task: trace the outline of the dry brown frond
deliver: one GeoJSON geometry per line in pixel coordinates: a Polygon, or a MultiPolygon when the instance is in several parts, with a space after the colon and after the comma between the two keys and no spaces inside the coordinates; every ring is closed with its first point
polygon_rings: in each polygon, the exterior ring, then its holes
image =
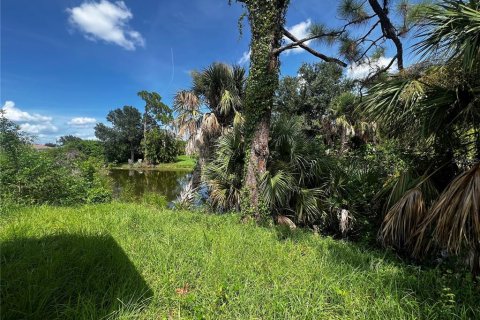
{"type": "Polygon", "coordinates": [[[220,133],[222,128],[218,121],[216,116],[212,113],[208,113],[203,116],[203,118],[201,128],[204,134],[211,135],[215,135],[220,133]]]}
{"type": "Polygon", "coordinates": [[[412,239],[419,224],[425,216],[426,208],[423,195],[420,188],[416,187],[416,188],[411,189],[387,212],[379,232],[379,238],[383,245],[387,246],[390,245],[398,249],[405,249],[409,247],[412,242],[412,239]]]}
{"type": "Polygon", "coordinates": [[[414,252],[417,256],[422,254],[435,243],[452,254],[458,254],[464,249],[480,250],[480,163],[476,163],[472,168],[457,176],[440,196],[429,212],[425,220],[422,224],[418,232],[418,237],[414,252]],[[434,236],[429,238],[429,233],[432,230],[434,236]]]}

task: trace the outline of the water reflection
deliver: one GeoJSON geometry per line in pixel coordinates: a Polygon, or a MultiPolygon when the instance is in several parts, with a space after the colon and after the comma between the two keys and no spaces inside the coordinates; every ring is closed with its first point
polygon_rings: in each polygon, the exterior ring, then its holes
{"type": "Polygon", "coordinates": [[[189,172],[181,171],[165,171],[147,170],[143,171],[137,170],[128,170],[112,169],[109,174],[113,180],[113,197],[118,198],[126,193],[130,196],[140,197],[146,192],[154,192],[166,196],[167,200],[171,201],[175,200],[183,188],[188,182],[191,175],[189,172]]]}

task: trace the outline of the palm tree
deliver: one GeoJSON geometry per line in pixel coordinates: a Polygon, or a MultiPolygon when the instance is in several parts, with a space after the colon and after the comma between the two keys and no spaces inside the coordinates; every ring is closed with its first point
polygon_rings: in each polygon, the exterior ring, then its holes
{"type": "MultiPolygon", "coordinates": [[[[349,230],[352,219],[351,212],[344,207],[342,203],[333,201],[333,198],[341,198],[345,196],[338,186],[347,174],[339,171],[332,158],[324,154],[319,158],[323,151],[321,141],[307,136],[302,127],[302,121],[300,117],[288,117],[282,116],[274,118],[270,129],[272,134],[269,144],[270,153],[267,170],[260,178],[260,190],[264,204],[272,216],[278,218],[290,217],[295,223],[306,226],[319,225],[328,225],[346,234],[349,230]],[[343,178],[336,178],[341,174],[343,178]]],[[[242,181],[245,168],[245,156],[248,146],[245,140],[243,126],[234,126],[234,128],[219,138],[215,154],[215,158],[206,168],[204,176],[210,192],[210,202],[214,209],[221,211],[238,210],[241,205],[242,181]]]]}
{"type": "Polygon", "coordinates": [[[362,107],[369,119],[382,124],[384,130],[395,136],[401,133],[412,138],[413,145],[427,145],[439,161],[431,164],[429,177],[440,194],[428,209],[424,199],[428,197],[418,184],[404,189],[403,194],[386,216],[380,235],[384,242],[410,248],[418,256],[435,247],[444,249],[453,254],[462,254],[466,248],[473,253],[474,262],[471,266],[474,274],[479,271],[480,231],[480,212],[479,208],[480,194],[480,81],[480,1],[474,0],[468,2],[448,0],[441,4],[428,7],[424,13],[422,28],[416,48],[422,57],[434,62],[424,62],[370,88],[362,107]],[[456,177],[461,168],[464,172],[456,177]]]}
{"type": "Polygon", "coordinates": [[[187,151],[198,153],[198,160],[194,175],[194,188],[198,185],[205,166],[212,158],[216,141],[220,135],[232,127],[235,120],[240,118],[245,82],[245,70],[238,66],[231,66],[221,63],[214,63],[201,72],[193,71],[192,76],[193,85],[191,89],[178,92],[174,100],[174,109],[177,114],[176,124],[179,130],[179,134],[188,136],[187,151]]]}
{"type": "Polygon", "coordinates": [[[174,124],[178,130],[178,134],[181,136],[188,136],[189,138],[187,145],[186,153],[191,154],[195,153],[194,145],[192,139],[195,135],[199,127],[199,121],[201,117],[200,107],[201,105],[199,97],[191,91],[184,90],[177,92],[174,98],[174,111],[178,117],[174,120],[174,124]]]}

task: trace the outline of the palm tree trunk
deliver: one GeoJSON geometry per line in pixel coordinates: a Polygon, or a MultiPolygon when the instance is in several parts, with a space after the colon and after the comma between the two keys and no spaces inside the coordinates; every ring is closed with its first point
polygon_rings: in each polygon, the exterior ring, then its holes
{"type": "Polygon", "coordinates": [[[132,143],[130,143],[130,152],[131,156],[130,157],[132,164],[134,163],[134,147],[132,143]]]}
{"type": "Polygon", "coordinates": [[[144,121],[143,125],[144,129],[143,137],[144,149],[144,153],[143,158],[144,156],[144,162],[147,163],[147,153],[146,136],[147,131],[146,116],[146,111],[144,114],[144,121]]]}

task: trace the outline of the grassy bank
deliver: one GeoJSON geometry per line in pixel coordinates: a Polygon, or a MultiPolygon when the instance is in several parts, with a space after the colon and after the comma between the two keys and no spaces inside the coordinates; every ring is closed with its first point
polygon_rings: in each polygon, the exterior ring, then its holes
{"type": "Polygon", "coordinates": [[[227,319],[463,319],[479,317],[478,297],[467,280],[447,278],[434,270],[425,271],[397,262],[379,253],[362,249],[356,245],[317,236],[300,231],[290,234],[271,229],[240,223],[237,215],[216,216],[196,213],[161,210],[134,204],[103,204],[71,208],[40,207],[19,210],[0,217],[1,263],[1,319],[30,319],[81,318],[96,319],[106,316],[113,318],[167,319],[188,318],[227,319]]]}
{"type": "Polygon", "coordinates": [[[181,156],[177,156],[176,161],[171,163],[164,163],[158,164],[154,166],[144,166],[136,164],[132,165],[126,164],[122,164],[111,167],[114,169],[134,169],[151,170],[170,171],[168,170],[177,171],[193,171],[195,166],[196,162],[195,158],[189,157],[191,156],[182,155],[181,156]]]}

